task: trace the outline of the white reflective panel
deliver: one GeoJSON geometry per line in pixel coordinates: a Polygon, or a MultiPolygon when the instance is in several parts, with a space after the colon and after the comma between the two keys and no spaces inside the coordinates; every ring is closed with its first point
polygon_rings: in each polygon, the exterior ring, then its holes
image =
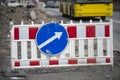
{"type": "Polygon", "coordinates": [[[77,26],[77,38],[85,38],[86,36],[86,27],[82,25],[81,26],[77,26]]]}
{"type": "Polygon", "coordinates": [[[101,58],[103,57],[99,58],[99,56],[96,60],[97,63],[105,63],[106,62],[105,59],[107,58],[101,58]]]}
{"type": "Polygon", "coordinates": [[[29,39],[29,32],[28,27],[20,27],[19,30],[19,35],[20,39],[29,39]]]}
{"type": "Polygon", "coordinates": [[[31,61],[21,61],[20,64],[20,66],[29,66],[29,62],[31,61]]]}
{"type": "Polygon", "coordinates": [[[81,64],[86,64],[87,63],[87,59],[83,58],[84,59],[78,59],[78,63],[81,64]]]}
{"type": "Polygon", "coordinates": [[[44,59],[42,60],[41,61],[41,65],[44,66],[48,66],[49,65],[49,61],[44,59]]]}
{"type": "Polygon", "coordinates": [[[104,37],[104,33],[105,33],[104,29],[104,25],[96,25],[96,37],[104,37]]]}
{"type": "Polygon", "coordinates": [[[59,65],[62,64],[60,65],[64,64],[68,64],[68,60],[59,60],[59,65]]]}

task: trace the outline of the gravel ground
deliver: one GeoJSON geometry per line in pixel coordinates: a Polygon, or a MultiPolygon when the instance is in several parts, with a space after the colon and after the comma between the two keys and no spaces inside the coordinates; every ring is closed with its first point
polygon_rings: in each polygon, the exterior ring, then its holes
{"type": "MultiPolygon", "coordinates": [[[[114,51],[114,65],[112,66],[82,66],[70,67],[54,68],[50,68],[32,69],[26,69],[25,72],[27,75],[28,73],[27,78],[23,79],[26,80],[120,80],[120,51],[114,51]]],[[[10,21],[14,21],[15,24],[20,24],[20,21],[23,20],[24,20],[25,23],[30,23],[28,22],[32,21],[28,15],[28,13],[32,10],[34,10],[35,11],[37,16],[37,20],[35,20],[35,23],[41,23],[41,21],[43,21],[48,22],[53,20],[54,21],[60,21],[52,17],[44,12],[39,11],[37,8],[30,9],[28,10],[25,8],[4,8],[0,7],[0,80],[13,80],[7,77],[4,77],[2,73],[3,73],[3,71],[10,69],[10,44],[8,35],[10,30],[9,23],[10,21]]],[[[22,79],[17,79],[20,80],[22,79]]]]}

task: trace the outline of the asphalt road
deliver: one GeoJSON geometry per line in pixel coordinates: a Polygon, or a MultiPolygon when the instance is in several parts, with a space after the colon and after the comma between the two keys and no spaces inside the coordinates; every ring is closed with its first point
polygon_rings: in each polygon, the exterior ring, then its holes
{"type": "Polygon", "coordinates": [[[113,19],[113,40],[114,46],[114,50],[119,50],[120,52],[120,12],[114,12],[112,19],[113,19]]]}

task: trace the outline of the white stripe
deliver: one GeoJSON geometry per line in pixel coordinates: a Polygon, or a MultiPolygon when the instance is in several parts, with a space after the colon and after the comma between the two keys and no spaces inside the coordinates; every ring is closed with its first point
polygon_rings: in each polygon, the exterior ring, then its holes
{"type": "Polygon", "coordinates": [[[99,63],[106,63],[106,58],[100,57],[102,58],[97,57],[99,58],[96,58],[96,62],[99,63]]]}
{"type": "Polygon", "coordinates": [[[31,61],[20,61],[20,66],[30,66],[29,63],[31,61]]]}
{"type": "Polygon", "coordinates": [[[59,60],[59,65],[68,64],[68,60],[59,60]]]}
{"type": "Polygon", "coordinates": [[[20,34],[20,39],[29,39],[29,32],[28,27],[22,27],[18,28],[21,30],[19,30],[20,32],[19,36],[20,34]]]}
{"type": "Polygon", "coordinates": [[[85,58],[81,59],[78,59],[78,64],[86,64],[87,63],[87,59],[83,59],[85,58]]]}
{"type": "Polygon", "coordinates": [[[43,59],[42,61],[41,59],[41,64],[40,65],[44,67],[49,65],[49,60],[47,60],[43,59]]]}
{"type": "Polygon", "coordinates": [[[77,38],[82,38],[86,37],[86,27],[82,25],[81,26],[77,26],[77,38]]]}
{"type": "Polygon", "coordinates": [[[105,30],[104,29],[104,25],[96,25],[96,37],[104,37],[105,30]]]}

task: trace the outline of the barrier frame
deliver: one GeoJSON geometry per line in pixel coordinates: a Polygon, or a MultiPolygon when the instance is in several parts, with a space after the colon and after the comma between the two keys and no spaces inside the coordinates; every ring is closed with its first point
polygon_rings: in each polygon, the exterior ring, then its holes
{"type": "MultiPolygon", "coordinates": [[[[85,65],[83,66],[94,65],[113,65],[113,21],[111,20],[107,22],[100,20],[100,22],[93,22],[91,19],[90,22],[82,22],[81,19],[79,23],[73,23],[73,21],[71,21],[68,23],[64,24],[62,20],[60,24],[63,26],[65,26],[66,31],[67,29],[67,27],[70,26],[81,26],[86,27],[86,25],[109,25],[109,37],[91,37],[85,38],[87,37],[75,38],[69,38],[69,44],[68,43],[67,47],[69,46],[69,49],[65,49],[61,54],[54,57],[51,57],[47,56],[40,52],[41,53],[37,53],[38,51],[36,46],[35,41],[34,39],[30,39],[14,40],[14,28],[19,28],[23,27],[24,28],[33,27],[37,26],[39,29],[39,27],[44,25],[45,24],[44,21],[40,24],[34,24],[34,22],[31,22],[31,24],[25,24],[24,25],[23,20],[20,25],[14,25],[12,21],[10,24],[11,30],[10,40],[11,44],[11,67],[12,69],[29,68],[33,68],[50,67],[55,67],[72,66],[80,66],[85,65]],[[27,42],[31,43],[30,44],[30,46],[34,46],[35,47],[31,47],[31,57],[32,58],[28,59],[28,55],[27,48],[28,44],[27,42]],[[81,48],[78,50],[79,54],[78,52],[79,57],[76,57],[76,48],[74,48],[78,45],[81,48]],[[88,52],[86,57],[85,55],[85,50],[86,40],[87,42],[87,46],[88,52]],[[94,52],[95,43],[97,43],[97,51],[96,55],[97,55],[96,57],[94,52]],[[17,45],[21,45],[20,53],[21,57],[20,59],[19,57],[19,52],[17,47],[19,46],[17,45]],[[104,41],[103,39],[107,40],[106,41],[106,45],[105,45],[107,50],[105,50],[104,49],[102,46],[104,45],[104,41]],[[105,51],[106,55],[105,57],[104,55],[104,51],[105,51]],[[69,53],[70,52],[75,54],[67,54],[68,53],[69,53]],[[38,54],[40,54],[40,56],[38,59],[38,54]],[[66,55],[69,55],[69,57],[64,56],[66,55]],[[78,44],[75,43],[78,42],[78,44]],[[65,52],[66,54],[64,54],[65,52]]],[[[99,33],[99,28],[98,31],[99,33]]],[[[101,35],[103,34],[98,34],[101,35]]]]}

